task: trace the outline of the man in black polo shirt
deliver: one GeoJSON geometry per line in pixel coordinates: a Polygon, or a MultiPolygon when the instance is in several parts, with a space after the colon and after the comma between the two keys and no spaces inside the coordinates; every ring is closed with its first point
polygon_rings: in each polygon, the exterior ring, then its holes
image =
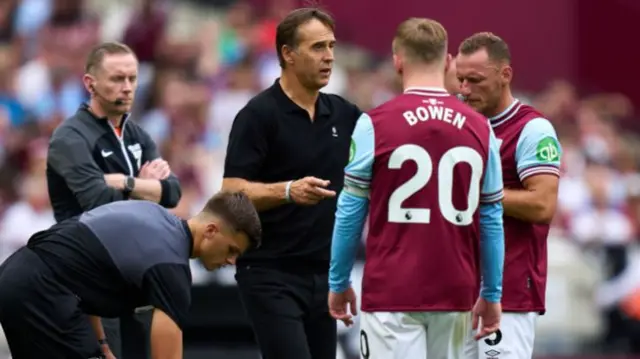
{"type": "MultiPolygon", "coordinates": [[[[180,219],[161,206],[149,201],[121,201],[104,205],[76,217],[60,222],[49,229],[32,235],[26,246],[18,250],[0,266],[0,322],[4,329],[13,359],[85,359],[102,357],[98,339],[104,334],[99,322],[89,322],[84,313],[102,317],[115,317],[130,313],[137,307],[148,306],[153,308],[151,331],[151,354],[154,359],[174,359],[183,357],[182,328],[189,312],[191,284],[189,258],[199,258],[206,269],[214,270],[224,265],[234,264],[236,257],[252,245],[258,246],[261,235],[260,222],[255,208],[245,194],[222,192],[210,199],[200,213],[187,221],[180,219]]],[[[114,358],[107,350],[107,358],[114,358]]]]}
{"type": "Polygon", "coordinates": [[[264,359],[335,359],[337,342],[336,323],[328,314],[327,300],[330,248],[337,194],[343,186],[344,168],[348,161],[351,135],[360,112],[357,107],[337,96],[318,93],[329,81],[333,61],[334,23],[330,16],[318,9],[306,8],[293,11],[277,26],[276,45],[282,69],[281,77],[273,86],[256,96],[238,113],[231,130],[225,165],[223,188],[243,191],[249,195],[259,212],[263,228],[263,245],[260,249],[249,251],[238,260],[236,277],[243,303],[252,325],[264,359]]]}

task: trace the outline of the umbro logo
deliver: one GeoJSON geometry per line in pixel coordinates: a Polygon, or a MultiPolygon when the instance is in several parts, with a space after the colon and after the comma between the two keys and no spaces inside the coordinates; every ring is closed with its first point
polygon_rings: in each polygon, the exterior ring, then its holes
{"type": "Polygon", "coordinates": [[[105,158],[106,158],[112,155],[114,153],[111,151],[102,150],[101,153],[101,155],[105,158]]]}

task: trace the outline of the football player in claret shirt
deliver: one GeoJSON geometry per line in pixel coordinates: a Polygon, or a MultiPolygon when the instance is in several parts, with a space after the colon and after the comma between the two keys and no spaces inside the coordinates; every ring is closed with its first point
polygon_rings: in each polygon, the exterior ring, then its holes
{"type": "Polygon", "coordinates": [[[456,60],[458,77],[461,82],[461,93],[468,104],[484,115],[488,117],[499,144],[503,170],[504,194],[505,266],[502,304],[504,313],[500,331],[496,336],[479,342],[480,354],[504,358],[532,358],[536,317],[545,312],[545,294],[547,271],[547,238],[556,206],[560,169],[561,147],[553,126],[541,113],[513,97],[510,88],[513,71],[510,65],[510,52],[506,43],[496,35],[489,33],[478,33],[465,40],[460,46],[456,60]]]}
{"type": "Polygon", "coordinates": [[[472,323],[482,318],[482,325],[475,334],[479,338],[495,332],[499,326],[504,241],[502,223],[502,173],[497,143],[487,119],[444,90],[445,71],[451,58],[447,56],[447,33],[440,24],[432,20],[413,18],[399,25],[393,44],[395,66],[403,81],[403,94],[360,117],[353,134],[349,162],[345,170],[345,186],[339,197],[333,236],[330,275],[329,309],[332,316],[350,325],[355,310],[355,296],[349,280],[357,248],[367,214],[369,219],[362,293],[361,354],[363,358],[389,358],[434,359],[466,356],[465,335],[472,333],[472,323]]]}

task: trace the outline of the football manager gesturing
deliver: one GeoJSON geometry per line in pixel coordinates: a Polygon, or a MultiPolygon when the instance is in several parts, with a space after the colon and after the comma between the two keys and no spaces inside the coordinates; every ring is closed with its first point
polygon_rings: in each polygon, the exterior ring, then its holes
{"type": "Polygon", "coordinates": [[[262,247],[248,252],[238,260],[236,278],[243,303],[253,328],[264,359],[336,359],[336,321],[329,316],[327,303],[329,259],[337,193],[343,188],[344,168],[348,161],[352,132],[361,113],[357,107],[338,96],[320,93],[320,89],[328,84],[332,68],[335,39],[333,19],[325,12],[311,7],[292,11],[277,27],[276,46],[282,69],[281,76],[272,86],[256,96],[237,114],[231,129],[222,188],[246,192],[258,209],[264,232],[262,247]]]}
{"type": "MultiPolygon", "coordinates": [[[[181,196],[179,181],[171,172],[168,164],[162,160],[155,144],[148,134],[136,124],[128,120],[137,85],[138,61],[132,50],[124,44],[108,42],[95,47],[88,56],[83,81],[91,96],[89,102],[81,106],[75,115],[65,120],[54,132],[50,141],[47,159],[47,175],[49,195],[56,220],[60,221],[79,215],[84,212],[111,202],[130,199],[141,199],[155,202],[167,208],[175,207],[181,196]]],[[[105,323],[111,348],[118,358],[146,358],[146,335],[140,323],[130,318],[122,318],[122,337],[127,338],[123,345],[123,356],[119,352],[117,323],[105,323]],[[129,349],[129,337],[134,348],[129,349]]],[[[106,345],[105,338],[99,338],[106,345]]]]}

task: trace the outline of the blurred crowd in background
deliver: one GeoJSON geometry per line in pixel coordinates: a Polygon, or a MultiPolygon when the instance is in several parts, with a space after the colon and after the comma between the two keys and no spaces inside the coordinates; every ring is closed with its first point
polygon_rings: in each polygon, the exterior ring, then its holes
{"type": "MultiPolygon", "coordinates": [[[[182,200],[174,212],[183,217],[195,212],[220,187],[227,136],[235,114],[253,95],[273,83],[280,71],[274,48],[275,27],[279,19],[291,9],[293,1],[274,1],[267,11],[256,13],[250,5],[233,1],[223,9],[176,1],[132,0],[0,0],[0,261],[24,244],[33,232],[55,223],[48,201],[45,172],[48,138],[56,125],[75,112],[88,95],[81,81],[85,57],[91,47],[102,41],[119,40],[129,45],[141,60],[139,85],[132,117],[150,133],[182,183],[182,200]]],[[[620,93],[596,93],[579,96],[573,85],[560,79],[550,82],[542,92],[529,93],[515,89],[518,98],[537,107],[554,123],[564,148],[563,167],[558,210],[549,244],[550,268],[547,315],[540,320],[539,353],[558,354],[640,351],[640,259],[636,240],[640,232],[640,132],[632,102],[620,93]]],[[[354,45],[338,44],[331,83],[324,91],[340,94],[367,110],[389,99],[401,90],[388,58],[378,58],[354,45]]],[[[211,276],[200,272],[194,263],[194,282],[232,284],[233,277],[222,272],[211,276]]]]}

